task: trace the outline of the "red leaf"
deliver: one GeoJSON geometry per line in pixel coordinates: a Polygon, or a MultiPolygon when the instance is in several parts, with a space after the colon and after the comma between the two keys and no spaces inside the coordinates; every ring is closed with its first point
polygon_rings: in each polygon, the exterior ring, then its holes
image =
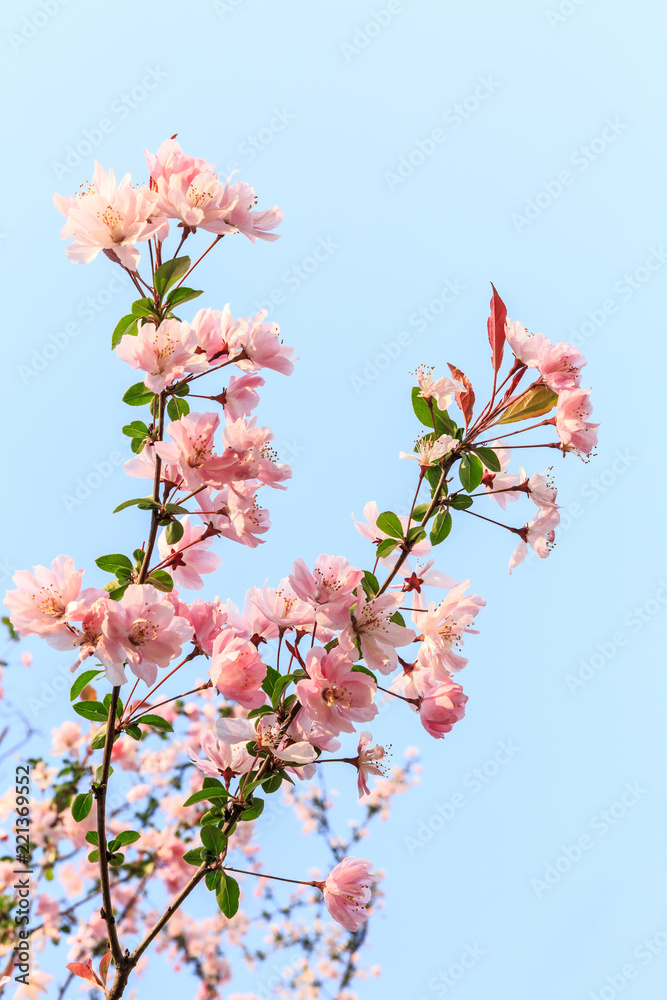
{"type": "Polygon", "coordinates": [[[498,372],[502,363],[505,340],[505,334],[504,330],[507,313],[506,307],[492,284],[493,294],[490,305],[491,312],[487,322],[489,340],[492,350],[492,362],[494,374],[498,372]]]}
{"type": "Polygon", "coordinates": [[[65,967],[76,976],[81,978],[100,988],[104,989],[102,983],[92,968],[92,961],[90,958],[87,963],[70,963],[65,967]]]}
{"type": "Polygon", "coordinates": [[[99,975],[101,980],[106,988],[106,984],[108,971],[112,956],[110,951],[104,955],[100,962],[99,969],[99,975]]]}
{"type": "Polygon", "coordinates": [[[472,413],[475,400],[475,394],[471,383],[467,376],[458,368],[448,363],[448,366],[454,379],[462,383],[465,387],[465,391],[454,393],[456,404],[462,412],[464,417],[466,430],[472,417],[472,413]]]}

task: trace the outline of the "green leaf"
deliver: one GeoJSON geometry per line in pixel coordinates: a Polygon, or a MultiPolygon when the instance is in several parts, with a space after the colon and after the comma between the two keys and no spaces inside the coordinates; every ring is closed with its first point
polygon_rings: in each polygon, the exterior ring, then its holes
{"type": "Polygon", "coordinates": [[[203,780],[203,788],[214,787],[223,787],[222,782],[218,779],[211,776],[205,776],[203,780]]]}
{"type": "Polygon", "coordinates": [[[448,498],[448,504],[452,509],[465,510],[472,506],[474,502],[471,496],[461,494],[459,495],[454,495],[448,498]]]}
{"type": "Polygon", "coordinates": [[[97,846],[98,844],[98,835],[97,831],[88,831],[85,835],[85,840],[90,844],[97,846]]]}
{"type": "Polygon", "coordinates": [[[372,598],[378,594],[380,588],[379,583],[374,574],[369,571],[365,571],[361,581],[362,586],[364,591],[369,598],[372,598]]]}
{"type": "Polygon", "coordinates": [[[183,857],[183,860],[188,864],[199,867],[202,862],[202,858],[203,848],[199,847],[186,852],[183,857]]]}
{"type": "Polygon", "coordinates": [[[124,335],[137,335],[137,315],[128,314],[120,319],[112,334],[111,349],[115,349],[124,335]]]}
{"type": "Polygon", "coordinates": [[[116,579],[115,579],[104,585],[103,589],[108,592],[111,598],[116,601],[120,600],[129,586],[129,582],[122,582],[116,579]]]}
{"type": "Polygon", "coordinates": [[[294,675],[284,675],[286,676],[281,676],[276,680],[271,697],[273,708],[277,711],[282,693],[294,679],[294,675]]]}
{"type": "Polygon", "coordinates": [[[161,592],[171,592],[173,588],[173,579],[165,570],[156,570],[146,579],[146,583],[151,585],[161,592]]]}
{"type": "Polygon", "coordinates": [[[538,385],[530,387],[509,406],[498,422],[502,424],[544,415],[551,410],[558,400],[558,395],[546,386],[538,385]]]}
{"type": "Polygon", "coordinates": [[[369,676],[377,683],[377,678],[375,674],[370,669],[365,666],[361,664],[356,664],[351,667],[351,672],[360,672],[365,674],[369,676]]]}
{"type": "Polygon", "coordinates": [[[493,449],[482,447],[475,448],[475,452],[482,461],[486,468],[493,472],[501,472],[501,465],[497,455],[493,449]]]}
{"type": "Polygon", "coordinates": [[[107,572],[116,573],[117,568],[122,567],[131,572],[133,569],[133,565],[129,558],[122,554],[109,554],[100,557],[95,560],[96,565],[101,569],[107,572]]]}
{"type": "Polygon", "coordinates": [[[385,539],[378,544],[376,554],[379,559],[383,558],[391,553],[399,543],[397,540],[385,539]]]}
{"type": "Polygon", "coordinates": [[[429,405],[424,398],[420,396],[420,388],[416,386],[412,388],[412,403],[415,414],[422,424],[435,431],[438,436],[446,434],[454,437],[457,427],[447,412],[439,409],[432,400],[433,416],[429,405]]]}
{"type": "Polygon", "coordinates": [[[91,742],[91,750],[101,749],[105,746],[107,731],[107,725],[104,725],[96,731],[91,742]]]}
{"type": "Polygon", "coordinates": [[[181,417],[187,415],[190,411],[190,407],[185,399],[178,397],[172,397],[167,404],[167,411],[168,415],[172,421],[176,421],[181,417]]]}
{"type": "Polygon", "coordinates": [[[108,717],[108,709],[101,703],[94,701],[82,701],[73,705],[73,709],[77,714],[86,719],[96,721],[107,721],[108,717]]]}
{"type": "Polygon", "coordinates": [[[88,670],[77,677],[70,690],[70,700],[73,701],[89,683],[91,681],[103,671],[98,670],[88,670]]]}
{"type": "Polygon", "coordinates": [[[262,782],[261,785],[264,791],[268,794],[274,793],[280,789],[283,779],[281,774],[274,774],[262,782]]]}
{"type": "Polygon", "coordinates": [[[142,421],[136,421],[129,422],[129,424],[122,427],[122,433],[131,438],[137,438],[142,440],[149,434],[147,425],[142,421]]]}
{"type": "Polygon", "coordinates": [[[118,835],[109,843],[108,848],[112,852],[116,851],[119,847],[126,846],[137,842],[140,838],[140,833],[133,831],[123,831],[118,835]]]}
{"type": "Polygon", "coordinates": [[[400,521],[397,515],[390,511],[385,511],[378,516],[376,524],[377,528],[393,538],[403,539],[403,529],[400,521]]]}
{"type": "Polygon", "coordinates": [[[88,816],[91,810],[93,798],[92,793],[83,793],[76,796],[72,804],[71,810],[72,816],[76,823],[80,822],[88,816]]]}
{"type": "Polygon", "coordinates": [[[157,729],[167,732],[173,732],[173,726],[166,719],[154,714],[147,714],[140,717],[137,721],[140,724],[147,724],[157,729]]]}
{"type": "Polygon", "coordinates": [[[480,485],[484,474],[484,468],[480,459],[475,454],[464,454],[461,459],[459,466],[459,477],[462,485],[465,490],[470,493],[474,492],[480,485]]]}
{"type": "Polygon", "coordinates": [[[170,292],[164,304],[171,310],[175,307],[198,297],[203,294],[203,290],[196,290],[182,286],[170,292]]]}
{"type": "Polygon", "coordinates": [[[181,514],[185,515],[190,513],[187,508],[174,503],[167,503],[164,507],[165,513],[181,514]]]}
{"type": "Polygon", "coordinates": [[[150,503],[155,507],[159,506],[153,499],[152,497],[143,497],[126,501],[122,503],[114,509],[113,514],[133,505],[150,503]]]}
{"type": "Polygon", "coordinates": [[[240,818],[243,821],[250,821],[256,819],[262,812],[264,808],[264,801],[260,798],[253,797],[252,801],[244,811],[240,818]]]}
{"type": "Polygon", "coordinates": [[[119,867],[123,864],[125,859],[123,853],[114,853],[108,860],[109,866],[115,868],[119,867]]]}
{"type": "MultiPolygon", "coordinates": [[[[412,518],[414,521],[421,522],[427,513],[430,506],[430,502],[425,502],[414,507],[412,514],[412,518]]],[[[438,469],[438,480],[439,478],[440,472],[438,469]]]]}
{"type": "Polygon", "coordinates": [[[447,537],[451,530],[452,524],[452,518],[449,511],[439,511],[434,519],[432,529],[430,533],[430,540],[432,545],[436,545],[441,543],[447,537]]]}
{"type": "Polygon", "coordinates": [[[131,310],[133,316],[138,318],[140,317],[155,316],[155,304],[151,298],[143,298],[132,303],[131,310]]]}
{"type": "Polygon", "coordinates": [[[130,725],[124,728],[124,732],[136,741],[140,741],[142,737],[142,731],[138,725],[130,725]]]}
{"type": "Polygon", "coordinates": [[[99,861],[99,850],[95,850],[90,852],[88,856],[88,862],[94,863],[99,861]]]}
{"type": "Polygon", "coordinates": [[[442,474],[442,469],[438,466],[431,466],[425,470],[425,477],[433,492],[439,484],[442,474]]]}
{"type": "Polygon", "coordinates": [[[189,384],[185,381],[182,381],[170,386],[170,394],[178,396],[185,396],[189,394],[190,390],[189,384]]]}
{"type": "Polygon", "coordinates": [[[280,676],[279,672],[270,666],[267,666],[267,672],[261,686],[265,693],[270,697],[272,697],[274,686],[280,676]]]}
{"type": "Polygon", "coordinates": [[[426,537],[426,533],[419,524],[409,529],[406,541],[411,545],[415,545],[424,538],[426,537]]]}
{"type": "Polygon", "coordinates": [[[214,801],[220,799],[229,798],[229,793],[222,787],[210,787],[200,789],[188,798],[183,804],[184,808],[207,800],[214,801]]]}
{"type": "Polygon", "coordinates": [[[152,402],[154,395],[151,391],[146,389],[144,382],[138,382],[131,386],[124,394],[122,399],[127,405],[136,406],[141,406],[152,402]]]}
{"type": "Polygon", "coordinates": [[[222,873],[219,871],[210,871],[206,873],[204,880],[206,887],[212,891],[216,891],[222,879],[222,873]]]}
{"type": "Polygon", "coordinates": [[[168,545],[172,546],[177,544],[183,536],[184,530],[182,523],[178,521],[171,521],[165,529],[165,540],[168,545]]]}
{"type": "Polygon", "coordinates": [[[191,262],[187,255],[182,257],[173,259],[166,262],[155,271],[154,280],[155,288],[161,299],[166,292],[182,278],[183,278],[190,268],[191,262]]]}
{"type": "Polygon", "coordinates": [[[238,883],[230,876],[225,872],[221,872],[222,879],[221,884],[216,894],[216,900],[221,911],[229,918],[233,917],[238,911],[240,891],[238,883]]]}
{"type": "Polygon", "coordinates": [[[390,621],[403,627],[406,627],[404,618],[400,612],[396,611],[390,618],[390,621]]]}
{"type": "Polygon", "coordinates": [[[202,843],[211,853],[218,857],[226,847],[227,839],[225,835],[215,826],[208,825],[202,828],[200,832],[202,843]]]}

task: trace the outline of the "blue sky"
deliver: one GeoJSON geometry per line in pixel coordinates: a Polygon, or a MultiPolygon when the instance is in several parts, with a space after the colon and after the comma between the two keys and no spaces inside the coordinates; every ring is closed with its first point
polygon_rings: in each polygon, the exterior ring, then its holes
{"type": "MultiPolygon", "coordinates": [[[[659,399],[664,393],[664,296],[667,238],[664,198],[664,11],[656,3],[585,0],[443,3],[425,0],[275,4],[265,0],[98,2],[30,0],[3,12],[6,139],[0,249],[5,280],[5,457],[14,487],[4,489],[2,571],[48,561],[62,550],[87,567],[99,553],[131,548],[140,521],[109,513],[132,490],[123,475],[126,369],[107,349],[111,330],[133,297],[102,258],[84,269],[66,261],[51,193],[70,194],[92,174],[93,161],[144,177],[143,153],[177,131],[183,147],[254,184],[264,208],[279,203],[287,216],[277,244],[228,241],[199,269],[207,303],[245,316],[266,303],[300,358],[293,378],[268,378],[259,413],[275,430],[278,451],[295,469],[289,491],[271,496],[272,535],[257,551],[226,547],[222,569],[205,593],[240,598],[247,586],[285,575],[295,558],[330,552],[366,565],[370,553],[348,517],[374,498],[383,510],[406,503],[412,472],[397,458],[417,434],[409,405],[410,372],[420,363],[461,366],[482,398],[490,373],[485,327],[491,279],[514,317],[554,340],[573,339],[589,359],[584,374],[602,427],[597,458],[554,463],[565,523],[549,561],[530,560],[508,578],[511,537],[463,516],[438,556],[440,567],[488,598],[462,682],[470,698],[467,717],[444,742],[427,741],[414,717],[391,710],[377,726],[377,737],[424,747],[423,785],[397,801],[392,821],[368,842],[368,852],[386,872],[387,913],[373,925],[369,954],[385,975],[361,986],[364,999],[390,995],[412,998],[506,996],[516,998],[663,997],[667,954],[664,858],[664,673],[660,666],[667,594],[663,533],[655,502],[665,484],[659,399]],[[90,475],[97,484],[76,506],[67,500],[90,475]],[[477,957],[458,980],[459,959],[469,946],[477,957]]],[[[58,667],[59,657],[34,645],[36,685],[58,667]]]]}

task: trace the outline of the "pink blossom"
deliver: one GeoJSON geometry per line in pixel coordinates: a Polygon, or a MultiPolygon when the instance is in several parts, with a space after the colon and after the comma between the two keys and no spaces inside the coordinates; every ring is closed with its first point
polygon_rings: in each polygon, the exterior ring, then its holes
{"type": "Polygon", "coordinates": [[[186,226],[192,229],[199,228],[221,235],[237,231],[235,224],[225,221],[225,216],[231,212],[238,198],[237,193],[227,189],[218,178],[217,173],[213,172],[213,165],[202,159],[192,157],[182,152],[180,145],[172,138],[162,143],[155,155],[145,151],[146,158],[151,177],[156,184],[158,208],[169,218],[178,218],[186,226]]]}
{"type": "Polygon", "coordinates": [[[193,627],[194,633],[193,641],[207,656],[211,656],[213,644],[215,638],[227,622],[228,614],[220,607],[220,597],[212,601],[203,601],[197,598],[188,608],[185,604],[182,611],[180,603],[176,610],[178,614],[187,619],[193,627]]]}
{"type": "Polygon", "coordinates": [[[135,272],[140,261],[140,251],[134,247],[136,242],[146,240],[161,227],[164,235],[164,222],[157,209],[158,196],[147,187],[132,187],[130,174],[126,174],[117,186],[113,169],[108,172],[96,161],[92,183],[73,198],[56,194],[53,199],[56,209],[67,218],[61,232],[61,239],[74,236],[74,241],[66,247],[66,257],[78,263],[90,263],[102,249],[111,251],[122,265],[135,272]]]}
{"type": "Polygon", "coordinates": [[[228,423],[223,431],[223,439],[225,450],[222,461],[226,474],[226,481],[255,479],[276,489],[287,489],[280,483],[292,476],[289,465],[277,463],[277,454],[269,447],[269,442],[273,440],[273,435],[268,427],[255,427],[255,417],[250,420],[243,418],[228,423]]]}
{"type": "Polygon", "coordinates": [[[358,756],[356,762],[358,773],[358,787],[359,797],[369,794],[368,775],[377,775],[382,776],[385,772],[383,766],[376,763],[386,757],[385,748],[379,745],[369,748],[372,738],[371,732],[364,731],[360,734],[358,746],[358,756]]]}
{"type": "MultiPolygon", "coordinates": [[[[149,684],[155,683],[158,667],[165,668],[181,652],[182,644],[192,638],[193,628],[186,619],[175,615],[174,605],[168,597],[149,585],[137,585],[131,584],[127,589],[120,602],[110,602],[107,618],[103,624],[103,633],[106,639],[122,648],[132,672],[149,684]]],[[[125,679],[122,662],[108,661],[104,653],[98,649],[97,654],[108,669],[107,675],[114,685],[124,683],[125,679]]]]}
{"type": "Polygon", "coordinates": [[[282,731],[282,723],[275,714],[267,714],[257,719],[256,725],[249,719],[224,718],[216,720],[215,731],[224,742],[239,740],[244,742],[255,741],[258,747],[269,750],[278,759],[294,764],[307,764],[312,762],[319,756],[310,742],[304,739],[293,739],[282,731]]]}
{"type": "Polygon", "coordinates": [[[293,363],[290,359],[294,349],[283,344],[279,337],[280,327],[275,323],[265,323],[266,310],[260,310],[252,320],[240,320],[234,333],[233,340],[234,355],[245,354],[236,363],[241,370],[254,371],[268,368],[289,376],[293,371],[293,363]]]}
{"type": "Polygon", "coordinates": [[[203,353],[211,366],[223,363],[230,354],[234,356],[238,351],[232,346],[234,334],[240,322],[231,315],[229,304],[221,311],[208,308],[199,310],[195,315],[190,325],[197,337],[199,351],[203,353]]]}
{"type": "Polygon", "coordinates": [[[265,703],[266,695],[260,687],[266,675],[266,664],[262,661],[257,648],[253,643],[237,635],[233,628],[227,627],[214,640],[209,672],[214,685],[227,699],[235,701],[247,709],[256,708],[265,703]]]}
{"type": "Polygon", "coordinates": [[[418,395],[425,400],[432,399],[441,411],[446,411],[451,404],[453,393],[463,391],[465,387],[458,381],[444,376],[434,380],[433,375],[434,368],[421,366],[415,373],[420,391],[418,395]]]}
{"type": "Polygon", "coordinates": [[[390,620],[402,602],[402,594],[386,594],[368,601],[360,594],[351,615],[351,622],[339,636],[339,643],[341,650],[349,652],[355,649],[357,639],[361,648],[361,655],[370,670],[378,670],[384,674],[390,673],[396,668],[397,662],[396,648],[413,642],[417,634],[412,630],[390,620]]]}
{"type": "Polygon", "coordinates": [[[274,234],[267,231],[275,228],[283,220],[284,214],[276,205],[273,209],[265,210],[260,212],[252,210],[258,199],[251,185],[243,182],[238,182],[230,186],[228,181],[225,190],[226,198],[235,206],[226,215],[226,222],[245,235],[253,242],[258,238],[269,241],[274,241],[278,239],[280,234],[274,234]]]}
{"type": "Polygon", "coordinates": [[[483,486],[492,501],[496,503],[505,511],[507,502],[515,502],[521,497],[521,491],[510,489],[521,484],[521,477],[515,474],[511,474],[506,471],[511,459],[511,449],[500,446],[498,442],[493,442],[489,447],[493,449],[501,466],[501,472],[493,472],[486,467],[482,481],[483,486]]]}
{"type": "Polygon", "coordinates": [[[580,380],[581,368],[587,364],[586,360],[580,353],[577,348],[566,342],[561,342],[554,344],[549,344],[542,354],[539,360],[539,370],[546,385],[557,393],[577,388],[580,380]]]}
{"type": "Polygon", "coordinates": [[[546,558],[553,547],[555,540],[555,529],[560,522],[560,516],[556,507],[541,509],[539,514],[518,532],[521,536],[521,541],[510,558],[509,569],[510,575],[516,566],[525,560],[529,543],[540,558],[546,558]]]}
{"type": "Polygon", "coordinates": [[[82,732],[81,725],[77,722],[66,720],[59,727],[51,729],[52,744],[51,753],[59,756],[65,754],[76,757],[78,748],[82,746],[86,741],[86,737],[82,732]]]}
{"type": "Polygon", "coordinates": [[[365,722],[375,717],[378,708],[373,703],[376,685],[372,677],[365,673],[351,670],[355,662],[337,647],[328,654],[322,647],[310,649],[306,657],[305,668],[309,678],[297,682],[296,695],[310,718],[335,735],[341,731],[354,732],[354,722],[365,722]]]}
{"type": "MultiPolygon", "coordinates": [[[[155,472],[155,444],[146,442],[138,455],[124,463],[123,470],[130,478],[143,478],[154,480],[155,472]]],[[[178,465],[162,462],[160,473],[161,481],[180,488],[184,485],[183,477],[178,465]]]]}
{"type": "Polygon", "coordinates": [[[426,586],[450,589],[456,585],[453,578],[441,571],[430,568],[434,565],[435,560],[431,559],[422,564],[418,562],[414,570],[410,561],[406,559],[401,570],[404,581],[402,589],[403,593],[421,593],[421,587],[426,586]]]}
{"type": "Polygon", "coordinates": [[[354,857],[347,857],[331,871],[323,886],[324,903],[334,920],[353,933],[365,922],[368,916],[368,905],[371,899],[371,886],[373,877],[371,861],[354,857]]]}
{"type": "Polygon", "coordinates": [[[116,349],[117,356],[133,368],[146,372],[144,383],[148,389],[155,393],[160,393],[170,384],[182,378],[186,372],[197,373],[207,370],[206,356],[195,353],[197,345],[197,335],[187,323],[182,323],[175,319],[165,319],[157,327],[153,322],[145,321],[139,323],[137,335],[124,334],[116,349]]]}
{"type": "Polygon", "coordinates": [[[167,425],[166,433],[173,439],[173,443],[157,442],[154,447],[159,456],[166,462],[177,467],[184,483],[191,491],[201,485],[212,485],[220,487],[234,477],[228,473],[232,463],[228,457],[218,455],[214,450],[214,435],[221,421],[217,414],[210,412],[202,414],[192,412],[167,425]]]}
{"type": "Polygon", "coordinates": [[[297,559],[290,575],[289,580],[296,594],[314,608],[316,621],[335,630],[345,627],[350,622],[350,607],[355,603],[356,599],[352,592],[358,585],[363,575],[363,570],[352,567],[344,558],[324,555],[318,556],[311,574],[303,559],[297,559]]]}
{"type": "Polygon", "coordinates": [[[72,558],[61,555],[52,561],[51,571],[41,565],[33,567],[33,574],[26,570],[18,570],[12,578],[18,589],[7,592],[4,602],[10,613],[12,625],[21,636],[34,634],[43,636],[55,630],[66,631],[65,627],[80,590],[84,570],[76,570],[72,558]]]}
{"type": "Polygon", "coordinates": [[[232,421],[237,420],[244,416],[248,416],[259,403],[259,395],[255,390],[264,386],[265,380],[259,376],[250,373],[240,377],[232,376],[227,387],[223,392],[221,401],[227,418],[232,421]]]}
{"type": "Polygon", "coordinates": [[[69,614],[70,621],[68,629],[47,634],[44,638],[56,649],[65,650],[80,649],[77,659],[70,668],[73,673],[80,664],[92,655],[96,655],[100,658],[104,656],[107,662],[122,662],[124,657],[121,647],[105,638],[103,634],[103,624],[106,619],[109,608],[113,603],[106,592],[91,588],[81,593],[79,600],[70,607],[69,614]],[[76,621],[81,623],[80,629],[71,623],[76,621]]]}
{"type": "Polygon", "coordinates": [[[454,587],[443,601],[437,607],[435,602],[431,602],[427,610],[421,610],[421,601],[413,612],[413,620],[423,633],[426,650],[433,653],[432,663],[434,676],[441,680],[447,680],[449,671],[459,671],[469,662],[453,650],[463,642],[464,633],[473,631],[470,627],[479,611],[487,602],[477,594],[465,595],[465,591],[471,581],[467,580],[454,587]]]}
{"type": "Polygon", "coordinates": [[[461,443],[450,435],[444,434],[436,438],[426,435],[415,442],[416,453],[407,453],[402,451],[398,454],[400,458],[415,459],[420,463],[421,468],[425,469],[440,462],[442,458],[453,452],[461,443]]]}
{"type": "Polygon", "coordinates": [[[552,346],[549,340],[544,335],[529,333],[520,322],[507,318],[505,325],[505,337],[517,359],[530,368],[538,368],[544,352],[552,346]]]}
{"type": "Polygon", "coordinates": [[[265,585],[261,591],[257,588],[253,588],[249,593],[251,601],[266,619],[282,630],[293,629],[305,632],[311,632],[315,621],[315,615],[312,606],[300,598],[293,589],[288,578],[281,580],[279,588],[269,588],[265,585]]]}
{"type": "Polygon", "coordinates": [[[557,489],[549,475],[550,469],[546,470],[541,474],[534,473],[529,479],[525,470],[520,468],[521,481],[527,485],[527,493],[529,497],[539,508],[547,509],[559,506],[555,502],[557,494],[557,489]]]}
{"type": "Polygon", "coordinates": [[[216,494],[210,489],[198,493],[196,499],[201,509],[199,515],[204,522],[212,524],[219,534],[229,539],[253,548],[264,542],[256,536],[267,532],[271,525],[268,509],[259,507],[256,498],[257,489],[264,485],[257,481],[250,480],[232,482],[216,494]]]}
{"type": "Polygon", "coordinates": [[[222,777],[228,786],[233,775],[245,773],[252,768],[252,759],[246,749],[245,742],[238,742],[233,745],[219,741],[213,731],[209,730],[201,737],[201,748],[206,759],[199,758],[192,749],[188,749],[190,758],[197,768],[206,776],[218,778],[222,777]]]}
{"type": "Polygon", "coordinates": [[[159,535],[158,544],[161,567],[168,571],[177,586],[193,590],[201,590],[204,584],[201,574],[210,573],[218,569],[222,561],[220,555],[207,551],[213,541],[213,535],[206,535],[207,529],[193,526],[188,515],[179,520],[183,528],[183,535],[179,541],[171,545],[166,540],[166,529],[159,535]]]}
{"type": "Polygon", "coordinates": [[[422,698],[419,708],[420,719],[426,731],[435,738],[443,738],[465,714],[465,705],[468,699],[460,685],[448,679],[434,688],[422,698]]]}
{"type": "Polygon", "coordinates": [[[597,443],[597,429],[600,425],[589,422],[587,418],[592,415],[592,407],[589,400],[591,390],[575,389],[563,391],[559,395],[556,413],[556,430],[561,441],[567,450],[576,450],[585,455],[589,455],[597,443]]]}

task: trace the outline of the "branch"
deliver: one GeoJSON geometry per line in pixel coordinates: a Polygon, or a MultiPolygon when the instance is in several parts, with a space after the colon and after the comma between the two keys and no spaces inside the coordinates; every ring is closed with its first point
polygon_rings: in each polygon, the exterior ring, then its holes
{"type": "Polygon", "coordinates": [[[109,942],[114,961],[117,965],[122,961],[123,955],[117,932],[112,905],[106,844],[106,794],[116,722],[116,714],[120,693],[120,686],[115,686],[112,691],[104,750],[101,778],[94,786],[94,795],[96,800],[99,865],[103,906],[100,911],[107,927],[109,942]]]}

